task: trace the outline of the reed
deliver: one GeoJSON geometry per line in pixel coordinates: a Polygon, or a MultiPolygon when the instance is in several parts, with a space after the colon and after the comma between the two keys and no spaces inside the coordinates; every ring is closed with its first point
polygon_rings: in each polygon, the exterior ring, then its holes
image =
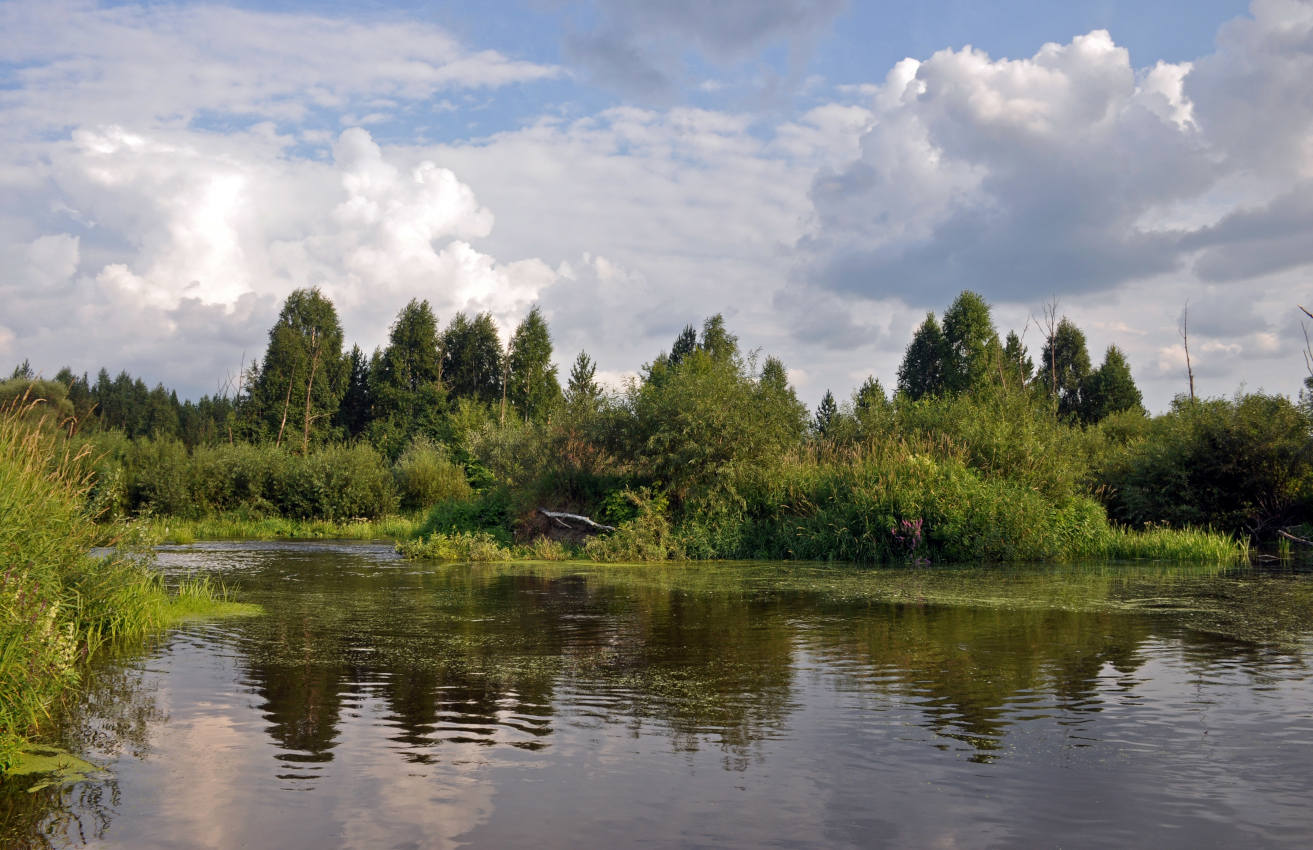
{"type": "Polygon", "coordinates": [[[408,539],[416,535],[421,527],[421,516],[392,515],[373,519],[359,518],[335,521],[323,519],[299,519],[277,516],[251,516],[240,513],[223,513],[190,520],[173,516],[149,518],[146,522],[146,535],[155,542],[185,544],[201,540],[292,540],[339,539],[362,540],[408,539]]]}
{"type": "Polygon", "coordinates": [[[140,636],[173,620],[202,612],[235,613],[251,609],[233,604],[223,589],[204,581],[185,582],[177,591],[169,591],[145,558],[126,552],[96,559],[87,554],[95,543],[134,536],[134,529],[120,526],[98,527],[85,510],[92,481],[88,453],[69,450],[39,403],[20,399],[0,409],[0,774],[16,761],[27,737],[45,723],[56,700],[78,681],[85,659],[108,642],[140,636]]]}

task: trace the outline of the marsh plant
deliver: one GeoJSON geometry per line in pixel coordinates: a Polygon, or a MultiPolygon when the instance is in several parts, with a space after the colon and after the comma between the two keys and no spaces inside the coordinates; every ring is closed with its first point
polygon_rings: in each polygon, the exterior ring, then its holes
{"type": "Polygon", "coordinates": [[[186,583],[171,592],[141,554],[125,551],[99,558],[87,554],[95,544],[124,542],[135,532],[123,524],[95,525],[87,511],[93,469],[86,451],[74,452],[42,418],[39,404],[14,402],[0,410],[0,772],[16,761],[26,736],[46,722],[53,702],[79,679],[83,661],[106,643],[139,636],[181,616],[224,608],[226,594],[217,586],[203,581],[186,583]]]}

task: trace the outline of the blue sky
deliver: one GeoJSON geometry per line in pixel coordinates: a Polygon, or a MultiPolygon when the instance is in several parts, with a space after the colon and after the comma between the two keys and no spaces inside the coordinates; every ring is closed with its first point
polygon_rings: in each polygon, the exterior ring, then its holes
{"type": "Polygon", "coordinates": [[[0,2],[0,363],[29,358],[39,370],[120,368],[193,396],[213,391],[261,350],[280,301],[296,286],[320,285],[337,303],[347,337],[368,349],[385,342],[389,322],[411,297],[428,298],[444,322],[457,311],[489,310],[507,330],[535,303],[547,312],[562,365],[586,348],[616,386],[664,348],[683,325],[721,311],[746,348],[782,356],[803,399],[813,404],[828,387],[843,398],[870,373],[892,386],[904,345],[927,310],[941,311],[965,287],[989,299],[1001,333],[1014,328],[1037,350],[1036,318],[1049,300],[1085,330],[1096,363],[1109,343],[1123,347],[1152,410],[1185,389],[1180,320],[1188,304],[1196,381],[1206,394],[1227,395],[1242,387],[1295,394],[1305,373],[1297,303],[1313,304],[1313,93],[1313,3],[1303,0],[1046,3],[863,3],[840,0],[528,0],[500,3],[116,3],[72,2],[0,2]]]}

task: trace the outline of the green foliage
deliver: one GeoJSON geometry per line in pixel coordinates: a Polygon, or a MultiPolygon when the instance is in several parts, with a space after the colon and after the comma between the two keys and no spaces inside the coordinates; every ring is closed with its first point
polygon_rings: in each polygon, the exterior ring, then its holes
{"type": "Polygon", "coordinates": [[[487,532],[493,534],[502,542],[509,543],[511,537],[510,530],[512,518],[510,493],[506,488],[491,488],[466,499],[442,501],[434,505],[418,530],[417,537],[427,537],[437,534],[487,532]]]}
{"type": "Polygon", "coordinates": [[[1099,368],[1089,375],[1083,392],[1081,420],[1088,423],[1097,422],[1113,414],[1128,411],[1143,414],[1142,397],[1133,380],[1128,363],[1123,353],[1114,345],[1107,349],[1104,361],[1099,368]]]}
{"type": "Polygon", "coordinates": [[[763,385],[738,358],[718,359],[700,348],[674,369],[667,370],[664,380],[630,384],[624,400],[625,419],[619,432],[621,453],[636,460],[648,480],[666,482],[681,499],[692,489],[709,485],[734,465],[758,463],[761,459],[789,451],[797,446],[805,430],[805,409],[776,385],[763,385]]]}
{"type": "Polygon", "coordinates": [[[1101,474],[1108,486],[1110,511],[1117,520],[1137,528],[1149,523],[1166,523],[1175,527],[1211,527],[1242,536],[1261,536],[1284,524],[1306,517],[1313,491],[1313,447],[1309,434],[1313,424],[1300,408],[1281,396],[1250,394],[1231,400],[1191,401],[1179,398],[1170,413],[1150,421],[1144,437],[1128,444],[1107,460],[1101,474]]]}
{"type": "Polygon", "coordinates": [[[497,331],[490,314],[482,313],[471,320],[462,313],[457,313],[443,334],[440,345],[442,352],[442,377],[452,398],[476,400],[488,406],[500,401],[502,391],[503,369],[503,355],[497,331]]]}
{"type": "Polygon", "coordinates": [[[1010,389],[1018,389],[1029,384],[1033,378],[1034,368],[1033,362],[1020,338],[1015,331],[1009,331],[1002,353],[1002,359],[1004,366],[1004,383],[1010,389]]]}
{"type": "Polygon", "coordinates": [[[949,393],[964,393],[984,388],[998,381],[1001,349],[990,313],[990,308],[979,294],[963,290],[944,314],[943,327],[943,387],[949,393]]]}
{"type": "Polygon", "coordinates": [[[452,562],[499,562],[512,560],[514,556],[511,550],[489,533],[482,531],[470,532],[459,531],[448,533],[437,532],[427,536],[398,542],[396,549],[406,558],[452,562]]]}
{"type": "Polygon", "coordinates": [[[812,425],[814,432],[823,439],[831,436],[832,427],[839,414],[838,408],[832,393],[828,388],[825,393],[815,412],[812,425]]]}
{"type": "Polygon", "coordinates": [[[946,387],[946,344],[943,333],[933,313],[929,312],[915,333],[898,370],[898,392],[913,401],[942,394],[946,387]]]}
{"type": "Polygon", "coordinates": [[[668,360],[669,367],[675,368],[697,349],[697,332],[691,324],[685,326],[672,345],[668,360]]]}
{"type": "Polygon", "coordinates": [[[371,443],[393,458],[407,442],[416,435],[439,437],[445,435],[447,399],[442,383],[440,354],[436,319],[427,301],[412,300],[399,314],[390,331],[389,343],[370,366],[368,396],[373,405],[369,415],[373,420],[368,429],[371,443]]]}
{"type": "Polygon", "coordinates": [[[596,367],[589,355],[582,350],[577,356],[571,370],[565,395],[565,404],[573,410],[586,411],[594,410],[601,400],[602,392],[595,379],[596,367]]]}
{"type": "Polygon", "coordinates": [[[393,512],[398,504],[392,472],[384,458],[368,444],[323,446],[304,455],[271,445],[227,444],[198,448],[190,455],[181,443],[174,439],[119,441],[112,439],[99,445],[106,457],[100,466],[102,479],[122,488],[122,502],[116,505],[114,491],[97,489],[92,498],[124,512],[197,518],[209,514],[243,510],[254,514],[335,520],[356,517],[377,517],[393,512]]]}
{"type": "Polygon", "coordinates": [[[1086,390],[1091,369],[1084,333],[1064,316],[1056,327],[1050,339],[1046,341],[1037,380],[1040,386],[1049,397],[1056,400],[1059,417],[1072,422],[1080,420],[1085,407],[1084,394],[1086,390]]]}
{"type": "Polygon", "coordinates": [[[514,332],[508,348],[507,386],[507,399],[523,417],[535,421],[544,421],[558,407],[562,394],[556,374],[556,366],[551,362],[552,346],[549,332],[540,310],[535,306],[514,332]]]}
{"type": "Polygon", "coordinates": [[[242,406],[242,419],[247,435],[284,444],[305,446],[312,442],[319,443],[334,435],[334,423],[348,382],[351,363],[342,355],[343,335],[334,305],[316,288],[295,290],[285,301],[277,321],[269,333],[269,342],[262,365],[251,379],[250,394],[242,406]]]}
{"type": "Polygon", "coordinates": [[[666,498],[647,489],[624,491],[623,498],[633,506],[633,517],[621,523],[615,532],[590,538],[585,542],[584,551],[592,560],[606,562],[638,562],[680,559],[686,557],[681,543],[675,534],[669,518],[669,504],[666,498]]]}
{"type": "MultiPolygon", "coordinates": [[[[32,406],[12,404],[0,409],[0,774],[13,763],[25,735],[45,722],[51,702],[78,678],[79,663],[108,639],[137,635],[163,625],[183,610],[197,610],[220,601],[214,588],[198,587],[184,591],[185,605],[165,592],[159,575],[135,558],[119,555],[98,559],[87,556],[90,547],[104,540],[105,530],[95,525],[85,511],[91,473],[85,452],[75,452],[59,438],[53,422],[34,423],[32,406]]],[[[127,529],[115,526],[110,533],[121,537],[127,529]]]]}
{"type": "Polygon", "coordinates": [[[450,459],[447,449],[427,437],[422,436],[414,439],[402,453],[393,469],[401,506],[406,509],[427,508],[441,501],[468,498],[472,492],[465,476],[464,468],[450,459]]]}

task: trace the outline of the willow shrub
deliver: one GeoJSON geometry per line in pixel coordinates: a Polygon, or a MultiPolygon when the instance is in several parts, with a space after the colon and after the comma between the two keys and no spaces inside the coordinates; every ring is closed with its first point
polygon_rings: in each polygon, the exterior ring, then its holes
{"type": "Polygon", "coordinates": [[[99,465],[99,474],[106,485],[92,493],[92,501],[113,504],[121,498],[123,511],[194,519],[209,515],[234,512],[258,516],[269,515],[300,519],[342,520],[356,517],[375,518],[394,512],[399,504],[392,468],[376,450],[365,444],[321,446],[304,455],[289,449],[270,445],[228,444],[197,448],[190,454],[182,443],[172,438],[121,440],[111,436],[103,443],[105,458],[99,465]]]}
{"type": "Polygon", "coordinates": [[[427,437],[422,436],[413,440],[400,455],[393,469],[397,489],[402,507],[409,509],[425,508],[440,502],[468,498],[472,492],[462,466],[451,459],[446,448],[427,437]]]}
{"type": "Polygon", "coordinates": [[[1313,500],[1313,424],[1306,413],[1284,397],[1250,393],[1233,399],[1190,401],[1180,397],[1170,412],[1151,421],[1140,438],[1128,440],[1106,458],[1099,474],[1105,484],[1110,513],[1115,519],[1134,528],[1163,523],[1174,527],[1210,527],[1246,537],[1270,535],[1273,528],[1307,519],[1313,500]]]}

